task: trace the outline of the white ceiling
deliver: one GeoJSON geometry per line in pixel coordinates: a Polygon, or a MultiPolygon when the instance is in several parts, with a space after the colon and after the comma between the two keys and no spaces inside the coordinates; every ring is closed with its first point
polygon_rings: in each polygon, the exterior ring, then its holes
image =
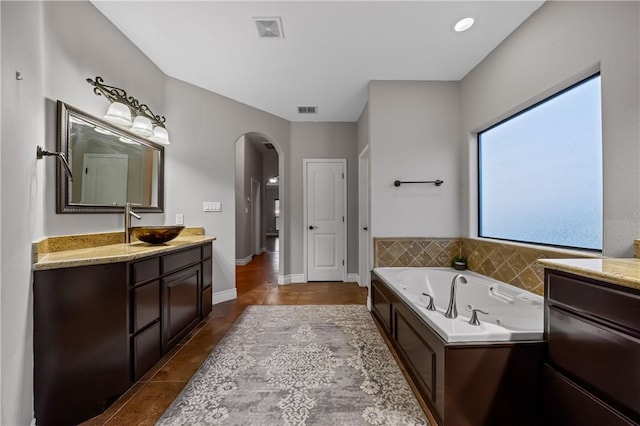
{"type": "Polygon", "coordinates": [[[544,2],[536,1],[310,1],[92,1],[95,6],[168,75],[260,109],[291,121],[357,121],[367,99],[367,83],[371,80],[460,80],[544,2]],[[260,39],[252,17],[267,17],[279,16],[282,20],[285,39],[260,39]],[[465,16],[475,17],[475,26],[463,33],[455,33],[451,27],[465,16]],[[302,115],[297,112],[298,105],[318,106],[318,114],[302,115]]]}

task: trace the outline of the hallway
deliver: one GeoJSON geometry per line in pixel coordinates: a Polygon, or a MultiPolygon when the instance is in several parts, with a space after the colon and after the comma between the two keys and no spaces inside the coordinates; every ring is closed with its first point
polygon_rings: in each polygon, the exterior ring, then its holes
{"type": "Polygon", "coordinates": [[[82,424],[87,425],[153,425],[184,387],[212,350],[225,335],[248,305],[267,304],[366,304],[367,289],[354,283],[344,283],[340,282],[291,284],[282,286],[277,284],[279,254],[277,237],[267,238],[267,252],[255,257],[248,265],[236,267],[236,283],[238,299],[214,305],[211,314],[188,336],[170,352],[106,411],[82,424]]]}

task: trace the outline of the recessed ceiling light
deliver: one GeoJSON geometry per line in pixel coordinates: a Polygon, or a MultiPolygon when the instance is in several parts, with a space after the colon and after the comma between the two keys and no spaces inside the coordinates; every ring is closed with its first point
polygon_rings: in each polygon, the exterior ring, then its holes
{"type": "Polygon", "coordinates": [[[462,19],[455,24],[454,29],[457,32],[462,32],[468,30],[474,23],[474,19],[470,17],[468,17],[462,19]]]}

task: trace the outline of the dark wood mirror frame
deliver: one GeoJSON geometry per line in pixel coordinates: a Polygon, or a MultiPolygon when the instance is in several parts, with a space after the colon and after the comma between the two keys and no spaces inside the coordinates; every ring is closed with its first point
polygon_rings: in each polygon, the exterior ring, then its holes
{"type": "MultiPolygon", "coordinates": [[[[164,206],[164,147],[99,118],[90,115],[61,101],[57,101],[57,121],[58,125],[57,140],[57,150],[63,153],[72,164],[70,133],[71,127],[71,116],[86,122],[92,125],[104,128],[116,136],[127,138],[143,146],[158,152],[159,156],[157,171],[157,192],[155,196],[158,206],[135,206],[135,210],[146,213],[162,213],[164,206]]],[[[72,202],[71,182],[59,162],[56,162],[56,213],[123,213],[124,205],[77,204],[72,202]]]]}

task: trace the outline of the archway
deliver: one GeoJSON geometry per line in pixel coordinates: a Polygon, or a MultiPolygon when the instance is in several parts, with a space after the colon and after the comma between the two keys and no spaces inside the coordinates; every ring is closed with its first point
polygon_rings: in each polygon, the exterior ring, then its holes
{"type": "Polygon", "coordinates": [[[236,266],[245,266],[266,251],[278,263],[274,276],[275,283],[283,283],[284,271],[283,258],[286,247],[284,235],[285,231],[286,215],[284,207],[286,203],[286,196],[283,190],[284,164],[282,150],[272,138],[260,132],[247,132],[235,140],[235,228],[236,266]]]}

